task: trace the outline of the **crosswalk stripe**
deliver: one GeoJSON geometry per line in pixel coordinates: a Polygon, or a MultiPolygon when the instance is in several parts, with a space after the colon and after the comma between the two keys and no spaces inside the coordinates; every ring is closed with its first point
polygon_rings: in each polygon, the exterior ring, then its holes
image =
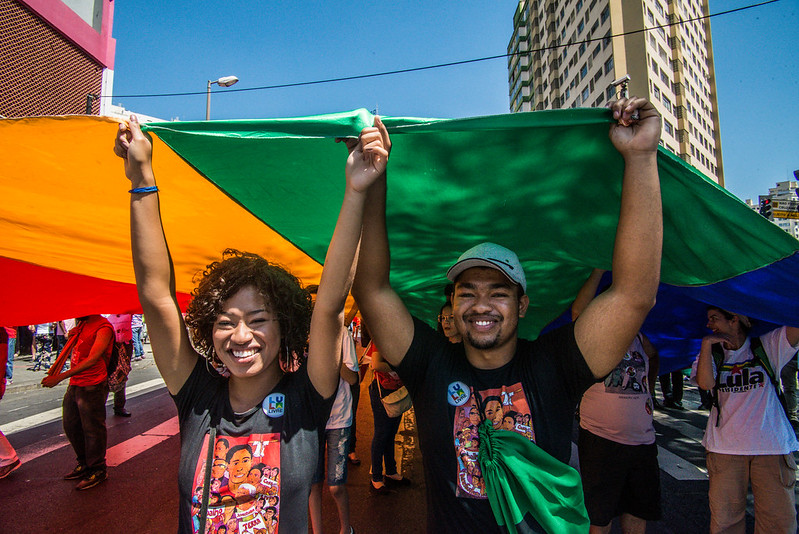
{"type": "MultiPolygon", "coordinates": [[[[62,416],[62,408],[56,408],[38,414],[17,420],[3,425],[3,433],[7,436],[11,435],[17,432],[55,421],[60,420],[62,416]]],[[[134,385],[126,389],[126,396],[132,397],[139,393],[155,387],[159,387],[164,385],[162,378],[157,378],[134,385]]],[[[109,403],[113,403],[113,398],[110,396],[109,403]]]]}
{"type": "MultiPolygon", "coordinates": [[[[678,455],[659,445],[658,450],[658,460],[661,470],[678,480],[707,480],[707,470],[692,463],[678,455]]],[[[704,435],[704,428],[700,428],[687,421],[662,412],[655,412],[653,416],[656,422],[677,431],[681,434],[680,442],[693,442],[692,447],[697,446],[702,449],[701,441],[704,435]]]]}
{"type": "Polygon", "coordinates": [[[178,418],[176,416],[141,434],[116,445],[108,449],[106,453],[106,462],[109,467],[115,467],[175,435],[179,432],[178,418]]]}
{"type": "MultiPolygon", "coordinates": [[[[176,416],[148,430],[141,434],[108,449],[106,455],[108,466],[115,467],[137,455],[179,433],[178,417],[176,416]]],[[[19,459],[23,463],[29,462],[49,453],[70,445],[62,432],[61,434],[27,446],[17,451],[19,459]]]]}
{"type": "Polygon", "coordinates": [[[663,425],[676,430],[684,436],[700,443],[703,438],[705,429],[704,427],[701,428],[694,425],[687,421],[677,418],[665,413],[659,412],[655,412],[653,415],[655,421],[663,425]]]}
{"type": "Polygon", "coordinates": [[[36,459],[44,455],[69,445],[63,433],[41,442],[35,443],[17,450],[18,457],[22,463],[26,463],[36,459]]]}
{"type": "Polygon", "coordinates": [[[658,445],[658,461],[660,469],[678,480],[707,480],[707,470],[695,465],[679,456],[658,445]]]}

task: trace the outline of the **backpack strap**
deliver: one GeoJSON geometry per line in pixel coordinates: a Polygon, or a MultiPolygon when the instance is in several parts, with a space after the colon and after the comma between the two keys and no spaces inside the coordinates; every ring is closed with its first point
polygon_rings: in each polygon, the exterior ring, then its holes
{"type": "Polygon", "coordinates": [[[711,348],[712,355],[716,370],[714,386],[712,392],[712,406],[715,406],[717,410],[716,425],[718,428],[720,419],[720,407],[718,390],[719,388],[719,381],[721,370],[721,366],[723,365],[725,354],[722,345],[719,343],[714,343],[711,348]]]}
{"type": "Polygon", "coordinates": [[[775,392],[787,418],[788,415],[787,404],[780,383],[780,377],[776,375],[759,337],[753,337],[750,341],[750,347],[755,358],[764,369],[769,378],[771,383],[775,387],[775,392]]]}
{"type": "Polygon", "coordinates": [[[205,531],[207,519],[208,505],[210,490],[211,470],[213,462],[213,455],[215,446],[217,429],[215,425],[212,425],[209,431],[208,445],[205,462],[205,467],[203,489],[201,501],[200,520],[200,534],[205,534],[205,531]]]}

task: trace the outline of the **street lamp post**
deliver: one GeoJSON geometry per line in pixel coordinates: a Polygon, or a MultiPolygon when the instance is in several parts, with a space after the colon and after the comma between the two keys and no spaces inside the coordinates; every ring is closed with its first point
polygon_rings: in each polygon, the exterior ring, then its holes
{"type": "Polygon", "coordinates": [[[212,84],[216,84],[222,87],[228,87],[233,85],[240,80],[235,76],[225,76],[220,78],[216,80],[208,80],[207,85],[206,117],[206,120],[210,120],[210,109],[211,87],[212,84]]]}

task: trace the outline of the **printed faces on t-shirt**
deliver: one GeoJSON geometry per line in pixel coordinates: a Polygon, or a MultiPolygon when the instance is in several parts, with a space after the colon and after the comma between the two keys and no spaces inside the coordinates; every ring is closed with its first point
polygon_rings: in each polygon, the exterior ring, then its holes
{"type": "Polygon", "coordinates": [[[630,351],[628,350],[621,361],[606,378],[604,382],[606,392],[624,395],[648,394],[647,373],[646,361],[643,355],[636,350],[630,351]]]}
{"type": "MultiPolygon", "coordinates": [[[[256,533],[274,534],[277,530],[280,506],[280,434],[254,434],[240,437],[220,436],[215,439],[209,493],[206,532],[215,533],[223,524],[229,532],[241,534],[256,533]]],[[[207,449],[209,436],[206,436],[198,459],[193,486],[195,490],[192,500],[192,513],[195,533],[199,531],[199,526],[207,449]]]]}
{"type": "Polygon", "coordinates": [[[456,407],[454,421],[453,435],[458,465],[457,488],[456,493],[457,497],[487,498],[484,481],[478,459],[479,445],[478,427],[483,420],[487,419],[491,421],[495,429],[503,429],[513,431],[523,435],[534,442],[535,437],[531,411],[521,383],[494,389],[475,392],[472,388],[461,382],[455,382],[448,387],[448,402],[456,407]]]}

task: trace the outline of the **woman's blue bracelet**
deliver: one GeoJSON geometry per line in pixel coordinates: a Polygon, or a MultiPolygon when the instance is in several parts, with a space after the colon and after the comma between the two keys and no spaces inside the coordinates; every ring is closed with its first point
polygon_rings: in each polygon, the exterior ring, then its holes
{"type": "Polygon", "coordinates": [[[144,193],[157,192],[159,187],[155,186],[149,186],[147,187],[142,187],[136,188],[129,190],[129,193],[144,193]]]}

